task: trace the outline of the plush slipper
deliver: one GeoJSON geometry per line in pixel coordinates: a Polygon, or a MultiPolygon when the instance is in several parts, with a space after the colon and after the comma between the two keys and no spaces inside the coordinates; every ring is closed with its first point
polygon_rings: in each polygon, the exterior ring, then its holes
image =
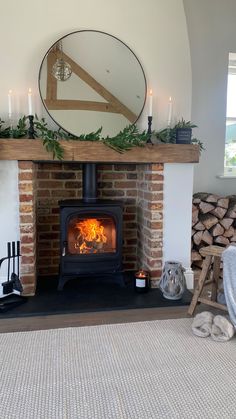
{"type": "Polygon", "coordinates": [[[233,324],[226,317],[219,315],[218,315],[214,317],[212,326],[211,335],[212,339],[216,341],[223,342],[230,340],[234,335],[235,331],[233,324]]]}
{"type": "Polygon", "coordinates": [[[208,337],[211,333],[212,326],[213,320],[213,315],[211,312],[205,311],[196,315],[194,319],[193,318],[192,329],[193,333],[197,336],[202,337],[208,337]]]}

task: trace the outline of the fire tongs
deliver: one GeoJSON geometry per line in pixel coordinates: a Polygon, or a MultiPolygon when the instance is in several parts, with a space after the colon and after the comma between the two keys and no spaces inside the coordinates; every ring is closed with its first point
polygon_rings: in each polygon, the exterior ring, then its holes
{"type": "Polygon", "coordinates": [[[20,247],[20,243],[21,242],[17,241],[17,250],[16,252],[15,246],[15,242],[8,242],[7,245],[7,256],[1,259],[0,260],[0,269],[2,264],[6,259],[8,264],[7,267],[7,281],[3,282],[2,284],[3,290],[3,294],[9,294],[13,292],[13,289],[17,291],[22,292],[23,288],[19,278],[19,269],[20,247]],[[10,274],[11,258],[12,260],[13,270],[10,278],[10,274]],[[17,257],[17,274],[15,271],[16,266],[15,265],[15,260],[17,257]]]}

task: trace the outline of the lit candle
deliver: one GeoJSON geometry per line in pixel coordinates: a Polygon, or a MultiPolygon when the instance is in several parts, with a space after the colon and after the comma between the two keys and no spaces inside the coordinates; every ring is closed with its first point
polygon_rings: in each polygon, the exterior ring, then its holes
{"type": "Polygon", "coordinates": [[[172,99],[173,98],[169,97],[169,103],[168,110],[169,108],[168,113],[168,120],[167,125],[169,126],[171,125],[172,113],[172,105],[173,107],[172,99]]]}
{"type": "Polygon", "coordinates": [[[147,277],[147,273],[143,270],[141,270],[136,273],[136,278],[146,278],[147,277]]]}
{"type": "Polygon", "coordinates": [[[147,292],[149,286],[149,282],[148,273],[142,269],[140,269],[135,275],[135,290],[138,292],[147,292]]]}
{"type": "Polygon", "coordinates": [[[29,88],[28,93],[28,111],[29,115],[32,115],[32,92],[31,88],[29,88]]]}
{"type": "Polygon", "coordinates": [[[149,112],[148,116],[152,116],[152,102],[153,98],[152,93],[152,89],[150,89],[149,94],[149,112]]]}
{"type": "Polygon", "coordinates": [[[9,119],[11,119],[12,115],[12,90],[9,90],[8,95],[8,111],[9,119]]]}

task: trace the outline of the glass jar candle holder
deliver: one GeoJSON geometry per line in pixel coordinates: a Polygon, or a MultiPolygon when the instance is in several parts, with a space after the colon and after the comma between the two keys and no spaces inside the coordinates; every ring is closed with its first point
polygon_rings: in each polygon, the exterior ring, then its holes
{"type": "Polygon", "coordinates": [[[135,273],[135,290],[140,293],[144,293],[148,291],[149,287],[149,273],[146,271],[142,269],[141,269],[135,273]]]}

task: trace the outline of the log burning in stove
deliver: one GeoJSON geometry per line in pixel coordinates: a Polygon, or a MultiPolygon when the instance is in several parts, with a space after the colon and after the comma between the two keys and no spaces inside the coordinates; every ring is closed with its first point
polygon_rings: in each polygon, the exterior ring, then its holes
{"type": "Polygon", "coordinates": [[[87,276],[93,277],[104,276],[111,276],[123,283],[122,252],[122,245],[123,203],[115,200],[103,200],[97,199],[97,179],[96,164],[90,163],[83,164],[83,199],[79,200],[66,200],[60,201],[60,213],[61,249],[59,282],[58,289],[63,289],[65,283],[72,278],[77,278],[87,276]]]}
{"type": "Polygon", "coordinates": [[[116,251],[116,233],[114,220],[110,217],[105,217],[99,218],[81,218],[80,220],[74,221],[73,219],[69,222],[68,231],[68,236],[69,240],[68,245],[69,251],[71,254],[102,253],[108,252],[108,253],[116,251]]]}

